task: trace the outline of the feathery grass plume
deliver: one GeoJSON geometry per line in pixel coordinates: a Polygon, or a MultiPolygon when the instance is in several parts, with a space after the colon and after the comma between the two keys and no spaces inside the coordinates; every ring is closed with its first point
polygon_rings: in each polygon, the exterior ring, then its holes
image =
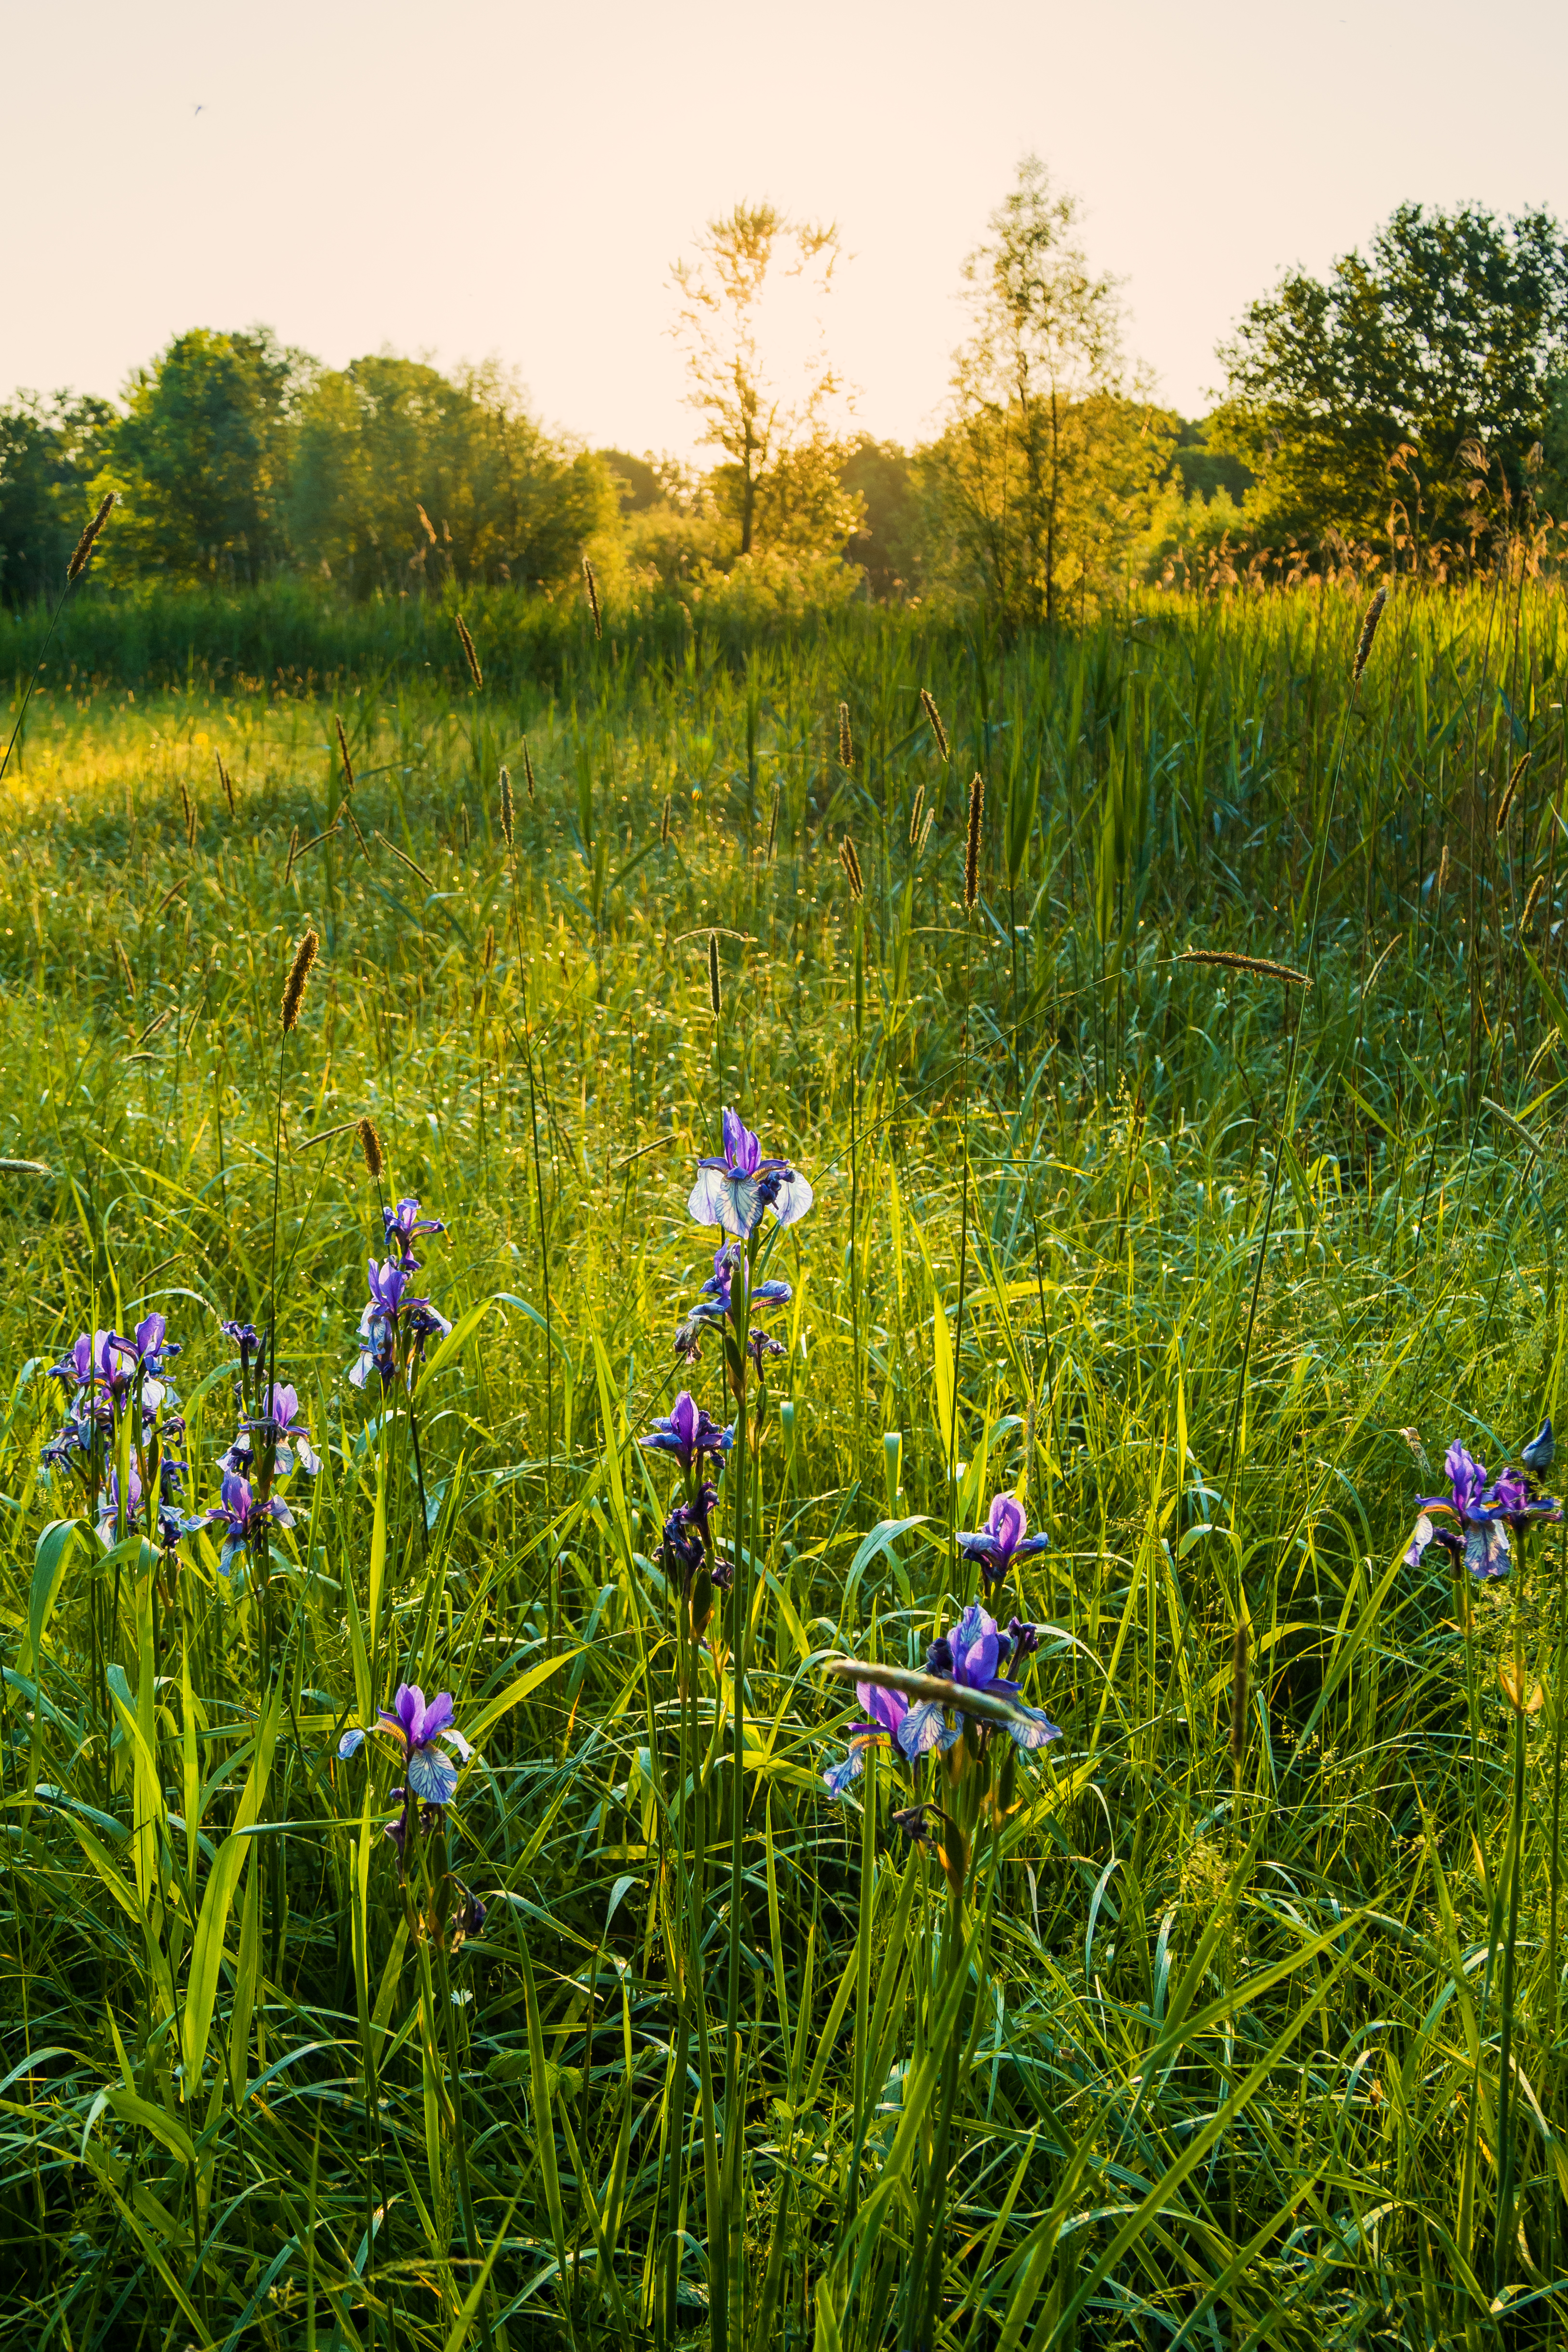
{"type": "Polygon", "coordinates": [[[773,790],[767,842],[764,856],[764,864],[772,864],[774,852],[782,797],[782,785],[775,783],[773,790]]]}
{"type": "Polygon", "coordinates": [[[509,768],[504,764],[500,768],[499,776],[500,790],[500,825],[509,852],[514,845],[514,803],[509,768]]]}
{"type": "Polygon", "coordinates": [[[536,797],[535,782],[530,750],[526,738],[521,742],[521,751],[525,785],[530,803],[534,803],[536,797]]]}
{"type": "Polygon", "coordinates": [[[839,857],[847,876],[852,898],[858,903],[862,900],[864,894],[864,881],[856,846],[850,835],[847,833],[841,836],[839,845],[839,857]]]}
{"type": "Polygon", "coordinates": [[[838,754],[840,764],[848,770],[852,767],[854,756],[850,725],[850,717],[847,703],[841,700],[838,705],[838,754]]]}
{"type": "Polygon", "coordinates": [[[966,909],[973,908],[978,898],[980,859],[982,841],[984,786],[982,775],[976,771],[970,788],[964,868],[964,903],[966,909]]]}
{"type": "Polygon", "coordinates": [[[428,544],[432,546],[437,545],[437,533],[422,503],[416,499],[416,512],[426,534],[428,544]]]}
{"type": "Polygon", "coordinates": [[[122,941],[117,935],[112,942],[124,982],[128,998],[134,1003],[137,992],[134,973],[122,941]]]}
{"type": "Polygon", "coordinates": [[[1520,929],[1521,937],[1529,931],[1536,908],[1545,889],[1545,877],[1538,874],[1531,885],[1521,919],[1520,929]]]}
{"type": "Polygon", "coordinates": [[[309,975],[317,957],[320,943],[318,932],[312,927],[308,929],[299,943],[285,985],[281,1001],[281,1025],[285,1035],[297,1026],[309,975]]]}
{"type": "Polygon", "coordinates": [[[456,628],[475,689],[483,689],[483,677],[473,641],[463,616],[459,613],[455,614],[456,628]]]}
{"type": "Polygon", "coordinates": [[[1381,585],[1373,597],[1363,621],[1354,659],[1352,677],[1352,691],[1357,688],[1368,660],[1387,599],[1388,592],[1386,585],[1381,585]]]}
{"type": "Polygon", "coordinates": [[[1248,1635],[1246,1616],[1238,1616],[1235,1632],[1230,1709],[1230,1743],[1233,1764],[1239,1769],[1245,1746],[1248,1702],[1248,1635]]]}
{"type": "Polygon", "coordinates": [[[929,689],[922,687],[920,692],[920,698],[935,740],[939,755],[944,762],[951,759],[950,748],[939,710],[934,699],[929,689]]]}
{"type": "Polygon", "coordinates": [[[117,493],[111,490],[106,495],[94,517],[83,530],[68,565],[67,584],[74,583],[89,559],[93,547],[117,500],[117,493]]]}
{"type": "Polygon", "coordinates": [[[353,807],[352,801],[345,800],[342,805],[342,815],[346,819],[363,855],[368,860],[370,855],[368,845],[353,807]]]}
{"type": "Polygon", "coordinates": [[[355,780],[349,749],[341,716],[334,714],[334,720],[343,772],[345,792],[353,793],[355,780]]]}
{"type": "Polygon", "coordinates": [[[924,803],[924,792],[923,782],[917,785],[912,805],[909,831],[909,841],[911,847],[916,845],[920,837],[924,803]]]}
{"type": "Polygon", "coordinates": [[[188,851],[194,851],[197,824],[195,808],[184,782],[180,780],[180,793],[183,814],[184,829],[188,851]]]}
{"type": "Polygon", "coordinates": [[[721,993],[718,933],[710,930],[709,938],[708,976],[710,1007],[715,1022],[720,1018],[721,1010],[721,993]]]}
{"type": "Polygon", "coordinates": [[[1313,985],[1312,977],[1292,967],[1267,959],[1252,957],[1228,950],[1193,949],[1182,952],[1173,959],[1174,962],[1213,966],[1248,972],[1278,980],[1286,984],[1310,990],[1313,985]]]}
{"type": "Polygon", "coordinates": [[[495,929],[493,923],[487,927],[481,949],[482,966],[487,973],[493,970],[496,949],[495,929]]]}
{"type": "Polygon", "coordinates": [[[286,884],[289,879],[300,850],[300,832],[297,823],[291,830],[284,879],[286,884]]]}
{"type": "Polygon", "coordinates": [[[1499,803],[1494,824],[1494,835],[1500,835],[1506,826],[1521,777],[1531,756],[1530,751],[1526,751],[1517,760],[1499,803]]]}
{"type": "Polygon", "coordinates": [[[585,553],[582,560],[582,572],[596,640],[602,640],[602,617],[595,577],[593,566],[585,553]]]}
{"type": "Polygon", "coordinates": [[[934,824],[935,810],[927,810],[921,827],[919,839],[915,845],[917,858],[923,855],[934,824]]]}
{"type": "Polygon", "coordinates": [[[218,776],[232,818],[237,815],[236,797],[231,778],[221,753],[217,751],[216,755],[218,776]]]}
{"type": "Polygon", "coordinates": [[[672,796],[667,793],[664,800],[661,814],[659,839],[661,846],[667,845],[668,840],[671,816],[672,796]]]}
{"type": "Polygon", "coordinates": [[[384,1172],[384,1159],[382,1144],[375,1126],[367,1115],[358,1119],[357,1129],[366,1167],[373,1181],[379,1183],[384,1172]]]}

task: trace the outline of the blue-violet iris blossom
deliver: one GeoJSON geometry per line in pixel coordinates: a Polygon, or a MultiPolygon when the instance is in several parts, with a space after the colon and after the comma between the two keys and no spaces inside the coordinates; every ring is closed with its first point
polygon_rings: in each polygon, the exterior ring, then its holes
{"type": "MultiPolygon", "coordinates": [[[[375,1728],[389,1734],[401,1744],[408,1792],[425,1804],[449,1804],[457,1788],[458,1769],[435,1743],[444,1740],[466,1761],[471,1751],[467,1738],[455,1728],[453,1702],[448,1693],[438,1693],[426,1704],[421,1687],[399,1685],[392,1710],[379,1709],[375,1728]]],[[[354,1726],[342,1733],[336,1753],[343,1761],[355,1754],[366,1737],[365,1728],[354,1726]]]]}
{"type": "MultiPolygon", "coordinates": [[[[1505,1574],[1510,1551],[1510,1529],[1519,1535],[1534,1520],[1559,1517],[1561,1507],[1554,1498],[1536,1495],[1531,1476],[1505,1465],[1495,1481],[1460,1441],[1449,1446],[1444,1466],[1450,1484],[1447,1495],[1418,1498],[1418,1518],[1405,1556],[1407,1566],[1418,1565],[1426,1549],[1435,1542],[1464,1559],[1471,1574],[1489,1580],[1505,1574]],[[1432,1512],[1458,1522],[1458,1528],[1433,1524],[1432,1512]]],[[[1522,1453],[1528,1471],[1550,1465],[1553,1435],[1548,1420],[1522,1453]]]]}
{"type": "Polygon", "coordinates": [[[741,1240],[748,1240],[760,1225],[764,1213],[771,1208],[780,1225],[795,1223],[810,1210],[815,1196],[810,1183],[785,1160],[763,1156],[757,1135],[746,1129],[733,1109],[724,1108],[722,1114],[723,1155],[700,1160],[697,1181],[689,1199],[689,1213],[699,1223],[720,1226],[741,1240]]]}
{"type": "Polygon", "coordinates": [[[1031,1556],[1049,1549],[1049,1538],[1043,1534],[1028,1535],[1026,1512],[1021,1499],[1007,1491],[993,1497],[985,1529],[957,1533],[956,1545],[968,1559],[978,1563],[987,1584],[1003,1581],[1014,1559],[1031,1556]]]}
{"type": "Polygon", "coordinates": [[[733,1431],[720,1427],[684,1389],[677,1394],[669,1415],[657,1419],[651,1430],[638,1441],[645,1448],[671,1454],[678,1460],[684,1475],[689,1476],[694,1466],[709,1457],[717,1459],[729,1450],[733,1441],[733,1431]]]}
{"type": "MultiPolygon", "coordinates": [[[[1028,1750],[1037,1749],[1061,1735],[1042,1711],[1027,1706],[1020,1700],[1018,1682],[1005,1678],[1000,1670],[1016,1657],[1026,1654],[1037,1645],[1026,1638],[1033,1629],[1016,1625],[1005,1631],[976,1603],[971,1604],[952,1632],[931,1645],[925,1671],[969,1690],[989,1694],[1012,1702],[1019,1719],[1005,1727],[1017,1747],[1028,1750]]],[[[897,1736],[902,1751],[910,1759],[932,1748],[948,1745],[942,1703],[924,1700],[910,1707],[897,1736]]]]}

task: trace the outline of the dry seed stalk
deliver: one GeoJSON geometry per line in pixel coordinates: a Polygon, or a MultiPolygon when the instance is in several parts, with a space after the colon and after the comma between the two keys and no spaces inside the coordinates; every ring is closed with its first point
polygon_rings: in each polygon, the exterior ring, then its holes
{"type": "Polygon", "coordinates": [[[461,613],[455,614],[456,626],[464,656],[476,690],[483,688],[483,677],[473,640],[461,613]]]}
{"type": "Polygon", "coordinates": [[[602,639],[602,618],[595,577],[590,559],[585,555],[582,558],[582,571],[596,641],[602,639]]]}
{"type": "Polygon", "coordinates": [[[368,845],[353,807],[352,801],[345,800],[342,806],[342,815],[345,817],[364,856],[369,859],[368,845]]]}
{"type": "Polygon", "coordinates": [[[86,565],[94,545],[116,502],[117,493],[111,490],[104,498],[95,516],[83,530],[68,565],[67,579],[68,585],[75,582],[86,565]]]}
{"type": "Polygon", "coordinates": [[[1368,660],[1387,599],[1388,592],[1386,584],[1378,588],[1368,607],[1362,625],[1354,661],[1352,678],[1352,691],[1357,688],[1368,660]]]}
{"type": "Polygon", "coordinates": [[[922,782],[917,785],[912,806],[909,830],[909,841],[911,847],[916,845],[921,831],[924,802],[924,790],[922,782]]]}
{"type": "Polygon", "coordinates": [[[964,903],[966,909],[973,908],[978,898],[984,786],[983,778],[977,771],[973,778],[970,790],[964,870],[964,903]]]}
{"type": "Polygon", "coordinates": [[[428,543],[434,546],[437,542],[437,534],[426,509],[421,502],[416,500],[416,512],[426,534],[428,543]]]}
{"type": "Polygon", "coordinates": [[[237,815],[236,797],[231,778],[220,751],[216,756],[219,779],[232,818],[237,815]]]}
{"type": "Polygon", "coordinates": [[[840,764],[847,770],[853,766],[853,747],[847,702],[840,701],[838,705],[838,754],[840,764]]]}
{"type": "Polygon", "coordinates": [[[839,856],[847,878],[852,898],[858,903],[864,897],[864,881],[856,846],[850,835],[847,833],[840,837],[839,856]]]}
{"type": "Polygon", "coordinates": [[[360,1118],[357,1124],[359,1137],[366,1167],[374,1181],[380,1182],[384,1170],[384,1158],[379,1135],[372,1120],[366,1116],[360,1118]]]}
{"type": "Polygon", "coordinates": [[[1494,835],[1500,835],[1508,822],[1517,790],[1531,755],[1527,750],[1520,756],[1513,768],[1500,802],[1494,825],[1494,835]]]}
{"type": "Polygon", "coordinates": [[[921,690],[921,700],[934,737],[939,755],[944,762],[950,760],[950,749],[937,705],[929,689],[922,687],[921,690]]]}
{"type": "Polygon", "coordinates": [[[1181,952],[1173,960],[1176,962],[1216,966],[1252,973],[1279,980],[1287,984],[1310,990],[1314,982],[1310,976],[1296,969],[1268,959],[1256,958],[1226,950],[1194,949],[1181,952]]]}
{"type": "Polygon", "coordinates": [[[530,802],[533,803],[536,797],[534,775],[530,751],[526,739],[524,737],[521,747],[525,785],[530,802]]]}
{"type": "Polygon", "coordinates": [[[334,713],[334,721],[340,750],[346,792],[353,793],[355,781],[348,744],[341,717],[334,713]]]}
{"type": "Polygon", "coordinates": [[[1448,845],[1445,843],[1442,847],[1435,888],[1436,897],[1440,899],[1447,883],[1449,863],[1448,845]]]}
{"type": "Polygon", "coordinates": [[[493,924],[488,926],[482,945],[481,957],[483,968],[488,973],[493,969],[496,948],[495,929],[493,924]]]}
{"type": "Polygon", "coordinates": [[[934,824],[935,810],[931,809],[927,812],[924,818],[916,849],[917,859],[923,855],[934,824]]]}
{"type": "Polygon", "coordinates": [[[196,813],[186,785],[182,779],[180,785],[180,793],[183,813],[184,829],[188,850],[194,851],[196,829],[196,813]]]}
{"type": "Polygon", "coordinates": [[[436,886],[431,877],[411,857],[378,829],[374,836],[426,885],[434,893],[436,886]]]}
{"type": "Polygon", "coordinates": [[[1521,937],[1529,931],[1535,910],[1545,887],[1545,877],[1538,874],[1533,882],[1526,901],[1520,926],[1521,937]]]}
{"type": "Polygon", "coordinates": [[[299,943],[286,982],[281,1002],[281,1024],[285,1035],[292,1031],[298,1024],[307,981],[317,956],[320,943],[317,930],[312,927],[308,929],[299,943]]]}
{"type": "Polygon", "coordinates": [[[286,884],[290,877],[299,853],[300,842],[299,825],[295,824],[291,829],[285,875],[286,884]]]}
{"type": "Polygon", "coordinates": [[[500,823],[504,839],[509,851],[514,846],[514,804],[509,768],[503,764],[500,770],[500,823]]]}
{"type": "Polygon", "coordinates": [[[667,845],[668,841],[671,817],[671,795],[666,794],[661,814],[660,833],[660,845],[667,845]]]}
{"type": "Polygon", "coordinates": [[[782,786],[775,783],[770,817],[770,823],[763,864],[771,864],[773,856],[782,796],[782,786]]]}
{"type": "Polygon", "coordinates": [[[118,960],[129,999],[133,1003],[137,993],[134,974],[122,941],[116,936],[113,942],[115,954],[118,960]]]}

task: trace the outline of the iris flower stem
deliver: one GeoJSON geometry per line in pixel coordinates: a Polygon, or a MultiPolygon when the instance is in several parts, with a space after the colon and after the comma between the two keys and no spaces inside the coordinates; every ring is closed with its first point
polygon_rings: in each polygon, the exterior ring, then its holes
{"type": "Polygon", "coordinates": [[[1514,2157],[1510,2116],[1517,1943],[1522,1869],[1525,1782],[1525,1708],[1523,1641],[1521,1619],[1522,1559],[1513,1595],[1513,1679],[1514,1744],[1511,1816],[1508,1856],[1508,1916],[1503,1955],[1502,2005],[1500,2044],[1499,2121],[1498,2126],[1500,2171],[1494,2261],[1494,2294],[1501,2294],[1510,2266],[1514,2157]]]}
{"type": "Polygon", "coordinates": [[[743,1889],[744,1759],[745,1685],[751,1600],[747,1508],[751,1450],[747,1344],[752,1269],[750,1242],[742,1245],[731,1278],[731,1311],[738,1360],[733,1537],[731,1678],[732,1682],[730,1913],[728,1927],[721,2260],[712,2280],[714,2352],[729,2352],[731,2293],[736,2315],[743,2326],[741,2273],[743,2235],[742,2207],[742,2117],[740,2028],[741,1973],[741,1915],[743,1889]]]}

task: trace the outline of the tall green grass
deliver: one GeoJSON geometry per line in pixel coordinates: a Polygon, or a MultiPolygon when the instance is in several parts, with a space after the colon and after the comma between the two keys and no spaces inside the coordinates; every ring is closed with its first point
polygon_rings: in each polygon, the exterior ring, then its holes
{"type": "MultiPolygon", "coordinates": [[[[0,928],[5,1047],[0,1137],[5,1225],[5,1659],[0,2295],[32,2345],[707,2344],[726,2249],[725,2341],[842,2347],[1553,2342],[1564,2263],[1558,1840],[1568,1581],[1555,1533],[1501,1592],[1400,1558],[1451,1435],[1496,1465],[1557,1402],[1562,1361],[1561,600],[1507,586],[1394,603],[1352,709],[1355,600],[1335,593],[1135,609],[1076,637],[1007,645],[918,612],[736,633],[551,619],[548,660],[503,601],[466,604],[488,683],[474,695],[440,611],[334,618],[332,656],[255,657],[265,613],[216,605],[188,658],[111,659],[117,620],[79,601],[8,780],[0,928]],[[170,1315],[202,1497],[232,1426],[224,1317],[264,1318],[270,1291],[278,992],[307,921],[323,942],[283,1086],[279,1351],[327,1460],[275,1592],[279,1675],[264,1681],[256,1601],[223,1586],[201,1543],[174,1576],[39,1555],[50,1361],[79,1327],[170,1315]],[[727,1101],[812,1176],[817,1205],[774,1255],[795,1286],[759,1457],[737,1913],[726,1730],[732,1624],[683,1680],[658,1548],[666,1483],[634,1441],[679,1383],[669,1337],[711,1255],[684,1202],[727,1101]],[[879,1761],[838,1805],[820,1784],[853,1713],[824,1663],[842,1652],[915,1664],[959,1597],[950,1539],[1010,1484],[1053,1538],[1017,1604],[1047,1629],[1029,1690],[1065,1733],[976,1833],[982,1900],[952,1906],[938,1859],[889,1825],[909,1790],[879,1761]],[[459,1725],[492,1718],[462,1788],[449,1862],[489,1908],[441,1982],[408,1930],[364,1769],[332,1758],[382,1671],[454,1692],[459,1725]],[[458,1331],[420,1388],[423,1512],[405,1423],[346,1387],[377,1202],[347,1123],[366,1113],[386,1140],[390,1182],[452,1221],[426,1278],[458,1331]],[[1175,961],[1194,944],[1313,966],[1311,992],[1175,961]],[[979,905],[963,909],[963,816],[973,768],[988,783],[979,905]],[[500,763],[518,788],[516,882],[498,830],[500,763]],[[867,883],[855,910],[836,845],[849,830],[867,883]],[[731,1934],[741,1957],[738,2039],[724,2034],[731,1934]],[[937,759],[920,687],[942,707],[953,761],[937,759]],[[359,778],[347,823],[333,711],[359,778]],[[1232,1749],[1237,1623],[1251,1658],[1232,1749]]],[[[683,1380],[725,1413],[714,1349],[683,1380]]]]}

